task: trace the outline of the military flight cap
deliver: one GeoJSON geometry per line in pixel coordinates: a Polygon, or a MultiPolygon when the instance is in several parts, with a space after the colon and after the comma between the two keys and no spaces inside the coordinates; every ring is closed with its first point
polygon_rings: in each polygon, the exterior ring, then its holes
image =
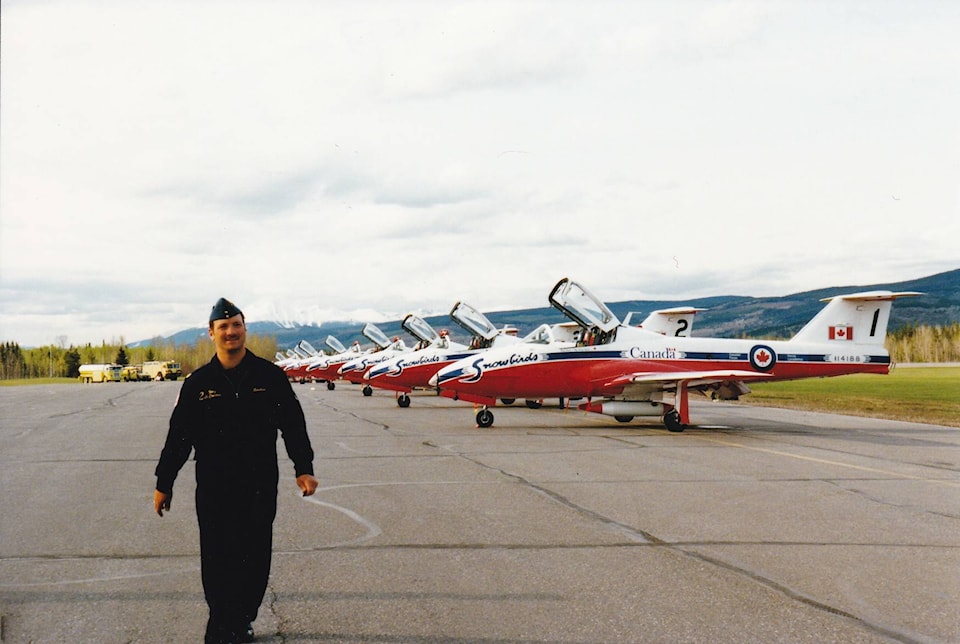
{"type": "Polygon", "coordinates": [[[213,306],[210,315],[209,322],[211,323],[217,320],[224,319],[228,319],[242,313],[234,304],[225,298],[220,298],[213,306]]]}

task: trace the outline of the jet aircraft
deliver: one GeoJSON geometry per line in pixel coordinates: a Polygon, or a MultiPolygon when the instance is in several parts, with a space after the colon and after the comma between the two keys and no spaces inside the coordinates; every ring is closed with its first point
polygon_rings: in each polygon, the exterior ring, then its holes
{"type": "Polygon", "coordinates": [[[280,364],[283,369],[290,380],[297,380],[300,382],[305,382],[307,366],[319,354],[309,342],[301,339],[292,351],[294,355],[280,364]]]}
{"type": "MultiPolygon", "coordinates": [[[[399,355],[412,352],[416,348],[421,348],[427,346],[439,339],[439,335],[425,320],[411,314],[406,317],[404,322],[413,319],[403,326],[413,335],[418,338],[418,343],[415,348],[408,348],[401,338],[396,337],[389,341],[384,333],[378,328],[371,324],[365,325],[364,334],[373,339],[368,333],[380,335],[375,341],[382,348],[343,363],[338,371],[340,377],[356,384],[363,383],[365,373],[372,367],[399,355]]],[[[362,391],[364,396],[371,396],[372,388],[369,384],[365,384],[362,391]]]]}
{"type": "MultiPolygon", "coordinates": [[[[389,341],[383,333],[373,325],[369,323],[363,327],[362,332],[375,343],[370,347],[363,349],[358,341],[354,341],[349,349],[344,349],[333,355],[320,357],[309,364],[307,371],[309,376],[322,381],[327,381],[327,390],[334,390],[340,367],[347,362],[357,357],[389,346],[389,341]],[[374,337],[366,335],[369,331],[374,337]],[[387,344],[380,345],[381,340],[387,344]],[[369,329],[376,329],[375,332],[369,329]]],[[[328,340],[332,337],[328,335],[328,340]]]]}
{"type": "MultiPolygon", "coordinates": [[[[408,394],[417,388],[427,388],[431,377],[441,368],[459,359],[472,355],[492,346],[502,346],[519,342],[514,330],[508,328],[498,329],[480,312],[464,302],[457,302],[449,314],[452,319],[473,336],[470,346],[450,340],[449,335],[441,331],[440,336],[427,347],[411,355],[399,355],[374,366],[365,373],[364,379],[372,386],[398,392],[397,402],[400,407],[407,408],[412,400],[408,394]]],[[[403,327],[416,335],[408,326],[420,318],[408,315],[402,323],[403,327]]]]}
{"type": "Polygon", "coordinates": [[[718,399],[734,399],[749,392],[748,382],[835,376],[856,373],[889,373],[890,357],[883,345],[892,304],[897,298],[922,294],[914,292],[871,291],[826,298],[827,305],[789,341],[687,337],[681,323],[671,335],[668,324],[661,328],[623,326],[607,306],[579,284],[565,277],[552,290],[547,300],[580,326],[581,334],[575,346],[539,348],[530,343],[488,351],[455,362],[438,371],[431,382],[444,396],[484,405],[475,418],[481,428],[493,425],[493,414],[487,407],[506,397],[587,399],[578,408],[615,417],[625,423],[637,416],[659,416],[669,431],[682,431],[689,423],[688,395],[691,390],[718,399]]]}

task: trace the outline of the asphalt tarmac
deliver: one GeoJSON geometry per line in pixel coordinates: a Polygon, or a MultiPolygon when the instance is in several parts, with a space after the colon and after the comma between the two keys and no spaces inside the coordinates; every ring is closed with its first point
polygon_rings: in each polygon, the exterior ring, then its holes
{"type": "MultiPolygon", "coordinates": [[[[295,386],[308,420],[321,489],[306,500],[295,489],[292,466],[281,446],[281,485],[270,587],[255,625],[258,642],[385,642],[506,644],[544,642],[960,642],[960,429],[710,403],[692,405],[694,428],[673,435],[654,422],[629,424],[573,410],[497,407],[494,428],[477,429],[471,406],[420,392],[405,410],[384,390],[363,398],[357,386],[341,384],[295,386]]],[[[152,512],[153,473],[180,384],[167,382],[0,387],[0,625],[4,642],[201,642],[206,615],[200,580],[192,460],[176,482],[171,512],[161,519],[152,512]]]]}

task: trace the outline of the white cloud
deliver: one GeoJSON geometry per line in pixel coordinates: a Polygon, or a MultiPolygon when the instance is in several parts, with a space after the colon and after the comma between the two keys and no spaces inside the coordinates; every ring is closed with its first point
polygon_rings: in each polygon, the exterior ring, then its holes
{"type": "Polygon", "coordinates": [[[688,297],[725,293],[772,295],[842,283],[896,281],[956,268],[960,216],[960,85],[955,40],[960,10],[949,3],[644,2],[640,3],[362,3],[250,2],[8,2],[3,4],[0,162],[0,335],[30,346],[64,334],[77,343],[121,336],[134,340],[202,323],[209,304],[224,294],[250,311],[313,318],[357,311],[444,311],[461,298],[482,309],[541,306],[557,278],[574,276],[605,298],[688,297]]]}

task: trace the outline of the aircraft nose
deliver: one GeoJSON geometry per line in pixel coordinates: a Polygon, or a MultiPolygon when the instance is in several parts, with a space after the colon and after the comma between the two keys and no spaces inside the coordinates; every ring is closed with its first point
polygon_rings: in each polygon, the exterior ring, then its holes
{"type": "Polygon", "coordinates": [[[441,383],[447,382],[450,378],[450,374],[454,373],[459,368],[460,360],[438,370],[431,378],[429,382],[430,386],[435,388],[441,386],[441,383]]]}

